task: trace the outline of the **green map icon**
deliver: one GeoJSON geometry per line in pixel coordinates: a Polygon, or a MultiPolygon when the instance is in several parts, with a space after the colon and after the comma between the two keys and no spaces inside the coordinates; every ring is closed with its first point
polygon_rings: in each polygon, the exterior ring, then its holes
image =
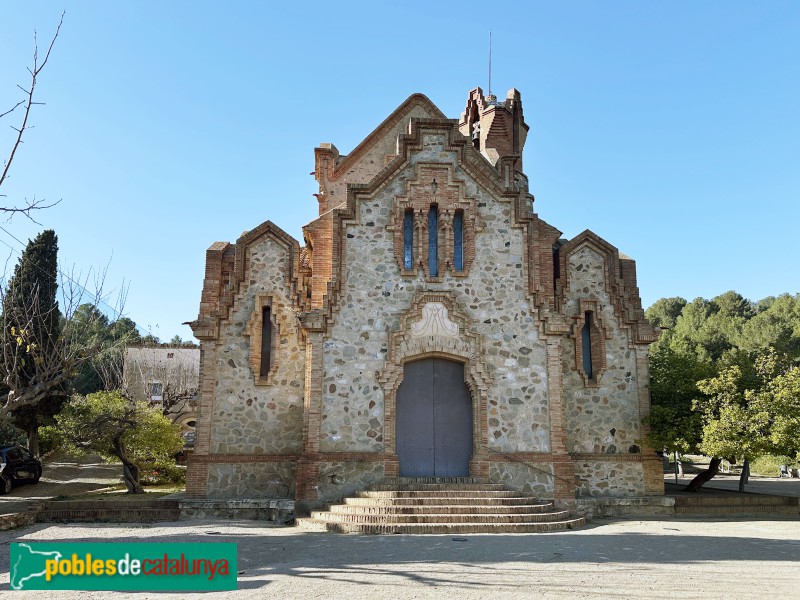
{"type": "MultiPolygon", "coordinates": [[[[57,551],[41,551],[33,549],[29,544],[24,543],[12,544],[11,562],[10,567],[10,588],[16,590],[22,590],[26,589],[26,583],[38,578],[45,579],[45,562],[48,560],[61,560],[62,554],[57,551]]],[[[31,585],[30,589],[42,589],[38,586],[31,585]]]]}

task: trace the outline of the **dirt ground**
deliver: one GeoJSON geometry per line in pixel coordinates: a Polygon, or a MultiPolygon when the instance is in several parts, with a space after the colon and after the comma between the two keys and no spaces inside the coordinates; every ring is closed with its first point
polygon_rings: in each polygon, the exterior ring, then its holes
{"type": "Polygon", "coordinates": [[[60,456],[44,460],[42,476],[38,484],[22,483],[15,485],[10,494],[0,496],[0,514],[22,511],[32,503],[42,501],[60,496],[72,496],[107,488],[121,482],[122,465],[105,463],[97,456],[89,456],[78,459],[71,457],[60,456]]]}

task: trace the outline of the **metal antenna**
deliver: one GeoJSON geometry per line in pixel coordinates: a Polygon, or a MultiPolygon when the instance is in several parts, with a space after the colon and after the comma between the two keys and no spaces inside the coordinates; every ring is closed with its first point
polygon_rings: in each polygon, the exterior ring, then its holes
{"type": "Polygon", "coordinates": [[[489,34],[489,74],[488,87],[489,95],[492,95],[491,88],[491,79],[492,57],[492,35],[490,29],[489,34]]]}

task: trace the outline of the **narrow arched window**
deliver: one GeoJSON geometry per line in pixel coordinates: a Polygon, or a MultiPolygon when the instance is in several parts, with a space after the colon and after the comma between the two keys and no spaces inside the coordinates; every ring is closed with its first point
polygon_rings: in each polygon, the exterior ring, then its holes
{"type": "Polygon", "coordinates": [[[431,205],[428,216],[429,251],[428,262],[430,277],[438,277],[438,207],[435,205],[431,205]]]}
{"type": "Polygon", "coordinates": [[[582,352],[582,361],[584,373],[589,380],[593,379],[591,332],[591,328],[592,312],[588,310],[585,314],[584,323],[581,334],[582,352]]]}
{"type": "Polygon", "coordinates": [[[271,307],[263,307],[262,314],[261,356],[259,376],[266,377],[269,373],[271,362],[272,335],[273,331],[271,317],[271,307]]]}
{"type": "Polygon", "coordinates": [[[453,229],[453,264],[456,271],[463,271],[463,211],[459,210],[454,214],[453,229]]]}
{"type": "Polygon", "coordinates": [[[404,269],[413,269],[413,210],[407,210],[404,215],[403,232],[403,263],[404,269]]]}

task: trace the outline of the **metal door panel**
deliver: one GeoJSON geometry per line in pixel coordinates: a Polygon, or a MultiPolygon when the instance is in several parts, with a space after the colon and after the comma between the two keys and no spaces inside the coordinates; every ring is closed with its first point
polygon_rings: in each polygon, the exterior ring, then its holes
{"type": "Polygon", "coordinates": [[[472,412],[471,399],[464,380],[464,364],[442,359],[435,359],[433,384],[434,412],[434,471],[436,477],[463,477],[469,475],[469,461],[472,455],[472,412]]]}
{"type": "Polygon", "coordinates": [[[396,449],[400,464],[400,476],[435,477],[467,476],[469,472],[469,463],[472,453],[472,407],[470,395],[464,380],[464,364],[444,359],[424,359],[404,364],[404,380],[398,388],[396,399],[396,449]]]}
{"type": "Polygon", "coordinates": [[[396,397],[396,448],[400,463],[400,476],[409,477],[432,477],[434,472],[433,389],[432,383],[434,366],[432,360],[422,360],[408,363],[404,367],[404,379],[398,389],[396,397]]]}

